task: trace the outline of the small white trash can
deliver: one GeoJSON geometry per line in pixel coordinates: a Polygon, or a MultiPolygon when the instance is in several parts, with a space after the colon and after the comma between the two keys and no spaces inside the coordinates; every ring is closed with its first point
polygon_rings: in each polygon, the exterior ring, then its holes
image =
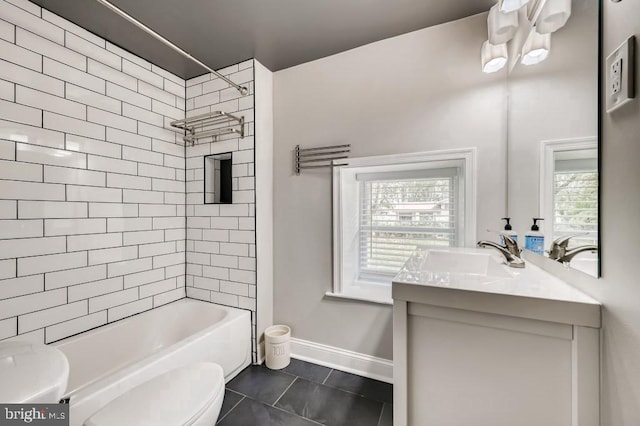
{"type": "Polygon", "coordinates": [[[288,366],[290,362],[290,343],[291,331],[289,327],[285,325],[275,325],[265,329],[265,341],[266,365],[268,368],[276,370],[284,368],[288,366]]]}

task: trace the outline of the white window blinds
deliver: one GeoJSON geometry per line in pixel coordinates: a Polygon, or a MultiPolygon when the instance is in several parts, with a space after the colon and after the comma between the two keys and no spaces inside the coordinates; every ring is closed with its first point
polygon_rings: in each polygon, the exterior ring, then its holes
{"type": "Polygon", "coordinates": [[[553,227],[553,238],[577,234],[584,234],[572,239],[572,245],[597,244],[598,236],[598,181],[597,166],[595,160],[565,160],[555,162],[553,201],[554,206],[553,227]]]}
{"type": "Polygon", "coordinates": [[[360,243],[359,264],[360,274],[394,274],[398,271],[418,245],[424,245],[446,247],[457,245],[459,230],[459,215],[460,209],[458,198],[460,169],[455,167],[450,168],[358,174],[357,179],[360,183],[359,234],[360,243]]]}

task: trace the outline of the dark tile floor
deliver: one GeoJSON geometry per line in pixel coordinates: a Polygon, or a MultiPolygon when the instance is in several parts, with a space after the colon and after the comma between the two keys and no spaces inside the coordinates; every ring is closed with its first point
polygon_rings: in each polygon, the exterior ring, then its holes
{"type": "Polygon", "coordinates": [[[218,426],[301,426],[322,424],[332,426],[392,426],[393,406],[392,385],[385,383],[298,360],[292,359],[290,365],[284,369],[276,371],[270,370],[265,366],[249,366],[235,378],[227,384],[224,402],[219,417],[218,426]]]}

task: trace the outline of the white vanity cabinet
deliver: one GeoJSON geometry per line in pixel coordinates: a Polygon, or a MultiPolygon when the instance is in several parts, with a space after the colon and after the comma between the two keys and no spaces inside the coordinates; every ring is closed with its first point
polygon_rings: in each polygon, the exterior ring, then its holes
{"type": "MultiPolygon", "coordinates": [[[[430,250],[419,250],[393,282],[394,362],[394,426],[595,426],[599,424],[599,346],[600,304],[533,265],[517,271],[503,270],[500,274],[486,275],[487,268],[459,274],[456,264],[445,257],[450,267],[439,267],[426,261],[430,250]]],[[[452,249],[452,258],[463,252],[462,267],[469,267],[469,255],[491,257],[487,262],[500,262],[488,250],[466,249],[459,251],[452,249]]]]}

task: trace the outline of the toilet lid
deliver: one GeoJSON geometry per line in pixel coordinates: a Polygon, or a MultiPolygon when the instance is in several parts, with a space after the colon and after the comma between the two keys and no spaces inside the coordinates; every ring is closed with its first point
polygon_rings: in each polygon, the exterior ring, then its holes
{"type": "Polygon", "coordinates": [[[84,422],[84,426],[110,426],[114,425],[125,426],[189,425],[213,403],[224,391],[224,377],[222,368],[218,365],[213,363],[200,363],[175,369],[154,378],[132,389],[106,405],[84,422]]]}
{"type": "Polygon", "coordinates": [[[45,395],[57,395],[58,400],[65,391],[69,374],[69,364],[63,353],[56,348],[42,344],[34,344],[26,342],[14,341],[16,342],[0,342],[0,401],[4,403],[25,403],[29,402],[38,403],[50,403],[54,401],[42,401],[41,398],[45,395]]]}

